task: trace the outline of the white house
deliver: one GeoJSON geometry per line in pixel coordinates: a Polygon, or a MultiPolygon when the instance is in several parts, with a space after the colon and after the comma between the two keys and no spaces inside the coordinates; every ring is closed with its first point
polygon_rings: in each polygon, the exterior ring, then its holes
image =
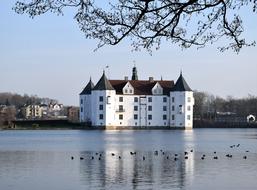
{"type": "Polygon", "coordinates": [[[64,109],[63,104],[54,103],[50,102],[50,104],[48,106],[48,115],[49,117],[58,118],[63,118],[64,115],[63,112],[64,109]]]}
{"type": "Polygon", "coordinates": [[[247,122],[250,123],[257,121],[256,120],[255,116],[250,114],[250,115],[247,116],[247,122]]]}
{"type": "Polygon", "coordinates": [[[135,128],[173,128],[192,129],[193,125],[193,110],[194,100],[192,91],[181,74],[175,84],[173,80],[154,80],[153,77],[149,77],[149,80],[138,80],[136,67],[134,67],[131,81],[126,76],[124,80],[108,80],[104,72],[102,76],[95,86],[91,80],[88,83],[80,94],[80,122],[92,123],[90,124],[95,127],[110,129],[135,128]]]}

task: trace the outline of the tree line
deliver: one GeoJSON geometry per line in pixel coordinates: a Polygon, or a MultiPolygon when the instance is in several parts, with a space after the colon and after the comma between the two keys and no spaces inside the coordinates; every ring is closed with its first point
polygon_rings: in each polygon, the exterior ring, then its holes
{"type": "Polygon", "coordinates": [[[194,118],[197,119],[214,119],[217,115],[218,112],[231,112],[236,114],[240,116],[245,116],[250,114],[257,115],[257,96],[251,95],[250,94],[246,97],[242,98],[235,98],[231,96],[226,97],[228,98],[224,98],[205,92],[201,92],[195,91],[194,94],[195,101],[194,110],[194,118]]]}
{"type": "MultiPolygon", "coordinates": [[[[195,101],[194,110],[194,119],[214,119],[217,115],[218,112],[231,112],[236,114],[240,116],[245,116],[251,114],[257,116],[257,96],[251,95],[246,96],[248,97],[240,98],[235,98],[231,96],[224,98],[211,94],[211,93],[195,91],[194,94],[195,101]]],[[[27,94],[21,95],[14,93],[3,92],[5,93],[0,93],[0,105],[15,106],[17,112],[21,107],[27,104],[38,104],[43,103],[48,104],[51,102],[57,103],[57,100],[52,99],[48,98],[41,98],[35,95],[28,96],[27,94]]],[[[14,115],[13,113],[9,115],[14,115]]],[[[12,112],[14,111],[9,111],[12,112]]]]}
{"type": "Polygon", "coordinates": [[[57,100],[52,99],[48,98],[41,98],[36,95],[31,95],[23,94],[25,95],[20,95],[16,93],[2,92],[4,93],[0,93],[0,105],[8,105],[6,106],[12,105],[16,107],[18,109],[22,107],[27,104],[39,104],[43,103],[47,104],[51,102],[56,103],[57,103],[57,100]]]}
{"type": "Polygon", "coordinates": [[[41,98],[36,95],[26,95],[28,94],[21,95],[16,93],[2,92],[4,93],[0,93],[0,127],[3,126],[10,126],[12,123],[12,121],[19,117],[21,117],[22,112],[21,111],[22,107],[26,105],[35,104],[40,104],[44,103],[45,104],[49,104],[50,102],[55,103],[57,103],[57,100],[52,99],[48,98],[41,98]]]}

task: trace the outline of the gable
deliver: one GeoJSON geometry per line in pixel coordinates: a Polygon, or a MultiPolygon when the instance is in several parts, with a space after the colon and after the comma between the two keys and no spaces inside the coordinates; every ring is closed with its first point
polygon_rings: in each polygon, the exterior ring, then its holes
{"type": "Polygon", "coordinates": [[[131,86],[130,82],[127,82],[127,85],[126,83],[122,90],[123,94],[134,94],[134,89],[132,85],[131,86]]]}
{"type": "Polygon", "coordinates": [[[156,83],[152,89],[152,94],[155,95],[162,95],[163,93],[163,89],[159,83],[157,81],[156,83]]]}

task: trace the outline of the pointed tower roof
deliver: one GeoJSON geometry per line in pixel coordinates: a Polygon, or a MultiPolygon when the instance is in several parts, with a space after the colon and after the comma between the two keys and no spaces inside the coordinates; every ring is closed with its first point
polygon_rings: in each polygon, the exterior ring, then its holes
{"type": "Polygon", "coordinates": [[[115,90],[105,75],[105,73],[104,71],[102,76],[96,85],[93,89],[94,90],[115,90]]]}
{"type": "Polygon", "coordinates": [[[192,91],[188,84],[186,82],[183,76],[182,77],[182,72],[181,72],[179,77],[174,86],[172,89],[172,91],[192,91]]]}
{"type": "Polygon", "coordinates": [[[91,76],[90,79],[88,83],[81,93],[80,94],[80,95],[91,94],[91,92],[94,87],[94,85],[92,81],[91,80],[91,76]]]}

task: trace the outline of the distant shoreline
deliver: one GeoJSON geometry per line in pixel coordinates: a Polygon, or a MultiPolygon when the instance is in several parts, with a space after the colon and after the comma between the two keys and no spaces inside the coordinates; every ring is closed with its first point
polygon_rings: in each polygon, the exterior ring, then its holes
{"type": "MultiPolygon", "coordinates": [[[[58,120],[20,120],[14,121],[11,125],[7,126],[0,126],[0,130],[176,130],[176,129],[180,130],[184,130],[186,129],[167,127],[118,127],[115,126],[111,127],[102,127],[104,128],[98,127],[94,127],[87,125],[84,123],[79,123],[71,122],[67,120],[60,119],[58,120]]],[[[236,123],[217,122],[206,120],[195,120],[194,122],[193,129],[210,128],[214,128],[218,129],[225,128],[257,128],[257,123],[236,123]]]]}
{"type": "MultiPolygon", "coordinates": [[[[71,130],[75,129],[80,130],[175,130],[177,129],[182,130],[186,130],[186,129],[169,127],[163,126],[164,127],[157,126],[159,127],[150,126],[152,127],[140,127],[136,126],[126,127],[115,126],[107,127],[98,127],[90,126],[89,124],[76,122],[72,122],[66,119],[52,119],[50,120],[16,120],[11,123],[11,124],[3,126],[0,126],[0,130],[71,130]]],[[[224,128],[257,128],[257,123],[244,123],[232,122],[234,123],[228,122],[216,122],[208,120],[194,120],[194,125],[193,125],[195,129],[204,128],[215,128],[219,129],[224,128]]]]}

